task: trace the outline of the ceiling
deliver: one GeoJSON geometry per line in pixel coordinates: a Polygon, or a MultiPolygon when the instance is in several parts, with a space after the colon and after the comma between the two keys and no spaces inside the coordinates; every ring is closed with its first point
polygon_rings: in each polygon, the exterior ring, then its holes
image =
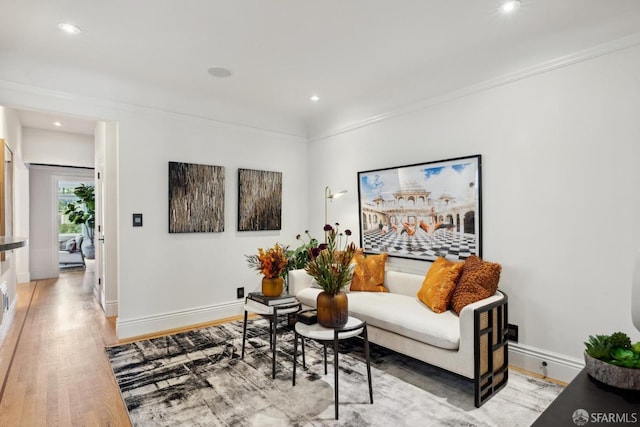
{"type": "Polygon", "coordinates": [[[129,83],[159,87],[169,92],[210,97],[220,102],[260,111],[283,114],[306,122],[365,105],[386,109],[429,98],[521,70],[640,32],[640,0],[522,0],[522,6],[510,16],[499,13],[500,0],[191,0],[179,2],[174,0],[0,0],[0,61],[35,61],[39,64],[112,77],[129,83]],[[82,29],[81,35],[69,36],[56,28],[59,22],[71,22],[82,29]],[[206,71],[213,66],[229,68],[233,74],[226,78],[215,78],[206,71]],[[314,104],[308,98],[315,93],[321,98],[314,104]]]}
{"type": "Polygon", "coordinates": [[[94,135],[95,131],[95,122],[91,120],[47,113],[23,110],[17,110],[19,120],[23,127],[79,134],[88,135],[94,135]],[[55,124],[53,123],[59,123],[59,126],[55,124]]]}

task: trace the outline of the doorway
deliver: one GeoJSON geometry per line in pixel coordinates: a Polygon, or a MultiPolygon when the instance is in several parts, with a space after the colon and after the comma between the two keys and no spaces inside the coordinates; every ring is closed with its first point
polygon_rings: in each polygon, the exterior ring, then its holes
{"type": "Polygon", "coordinates": [[[59,270],[60,233],[59,227],[62,222],[59,216],[57,178],[62,181],[81,182],[88,178],[93,181],[95,189],[96,215],[95,234],[96,258],[92,266],[95,278],[94,292],[107,317],[118,315],[117,251],[117,217],[118,213],[117,168],[118,123],[57,113],[53,111],[46,112],[23,109],[19,107],[4,107],[6,111],[11,112],[22,132],[17,138],[17,144],[22,144],[21,166],[25,173],[19,177],[24,186],[21,194],[26,200],[17,207],[15,214],[27,224],[22,228],[24,234],[29,236],[29,247],[21,253],[22,259],[18,260],[17,276],[24,282],[58,276],[59,270]],[[57,173],[50,173],[44,169],[62,167],[67,170],[57,173]],[[51,213],[45,218],[40,216],[41,208],[51,213]]]}
{"type": "Polygon", "coordinates": [[[78,223],[78,220],[72,221],[70,215],[66,213],[70,207],[75,212],[83,212],[82,216],[87,222],[91,217],[95,217],[94,208],[83,201],[78,195],[78,189],[94,188],[94,180],[58,180],[57,191],[58,201],[57,205],[58,241],[58,267],[60,272],[67,271],[85,270],[88,262],[92,262],[95,258],[95,241],[93,227],[78,223]]]}

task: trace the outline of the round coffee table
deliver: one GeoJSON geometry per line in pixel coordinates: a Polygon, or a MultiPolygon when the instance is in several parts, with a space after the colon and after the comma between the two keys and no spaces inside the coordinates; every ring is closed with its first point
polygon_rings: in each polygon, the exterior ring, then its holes
{"type": "MultiPolygon", "coordinates": [[[[339,402],[338,370],[339,340],[345,339],[361,335],[363,338],[368,380],[370,403],[373,404],[373,397],[370,366],[369,347],[366,322],[354,317],[349,316],[346,326],[335,328],[330,328],[322,326],[317,323],[309,325],[299,322],[295,324],[294,360],[293,369],[293,386],[295,386],[297,359],[297,355],[298,339],[304,340],[304,338],[312,339],[321,342],[324,348],[324,356],[325,374],[327,374],[327,345],[333,345],[334,357],[334,373],[335,395],[334,399],[335,409],[335,419],[338,420],[338,400],[339,402]]],[[[304,341],[301,341],[303,350],[304,356],[304,341]]]]}

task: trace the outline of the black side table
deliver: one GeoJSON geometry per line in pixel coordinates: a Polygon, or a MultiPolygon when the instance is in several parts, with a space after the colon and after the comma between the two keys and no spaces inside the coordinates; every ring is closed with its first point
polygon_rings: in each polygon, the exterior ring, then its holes
{"type": "Polygon", "coordinates": [[[335,395],[334,399],[335,409],[335,419],[338,420],[338,404],[339,400],[338,371],[339,340],[362,335],[364,342],[364,349],[366,361],[370,403],[373,404],[373,397],[370,366],[369,347],[366,322],[354,317],[349,316],[347,323],[344,327],[338,328],[326,328],[317,323],[309,325],[299,322],[296,323],[294,328],[295,334],[294,350],[293,379],[292,383],[295,387],[298,339],[302,339],[303,356],[304,354],[304,338],[313,339],[322,343],[324,347],[324,362],[325,374],[327,374],[327,345],[333,345],[334,355],[334,373],[335,395]]]}
{"type": "Polygon", "coordinates": [[[640,425],[640,391],[623,390],[606,385],[590,377],[584,368],[569,385],[534,422],[533,426],[540,427],[546,427],[550,426],[559,427],[563,426],[574,427],[578,425],[640,425]]]}
{"type": "Polygon", "coordinates": [[[276,351],[277,329],[278,316],[288,316],[289,314],[298,312],[301,308],[301,303],[299,302],[280,304],[269,306],[253,301],[250,304],[246,298],[244,308],[244,313],[243,336],[241,357],[243,360],[245,353],[245,347],[246,335],[248,312],[253,312],[269,320],[269,329],[270,348],[272,352],[272,379],[275,379],[276,365],[276,351]]]}

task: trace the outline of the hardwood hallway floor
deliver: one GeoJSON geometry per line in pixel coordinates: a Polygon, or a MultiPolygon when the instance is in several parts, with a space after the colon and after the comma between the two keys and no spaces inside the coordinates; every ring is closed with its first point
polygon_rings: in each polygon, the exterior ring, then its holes
{"type": "Polygon", "coordinates": [[[117,343],[114,324],[104,317],[104,313],[92,294],[93,270],[89,264],[86,272],[69,272],[61,274],[59,278],[32,282],[28,284],[19,284],[17,308],[14,320],[0,349],[0,377],[2,384],[0,391],[0,426],[130,426],[129,419],[104,351],[105,346],[117,343]]]}

